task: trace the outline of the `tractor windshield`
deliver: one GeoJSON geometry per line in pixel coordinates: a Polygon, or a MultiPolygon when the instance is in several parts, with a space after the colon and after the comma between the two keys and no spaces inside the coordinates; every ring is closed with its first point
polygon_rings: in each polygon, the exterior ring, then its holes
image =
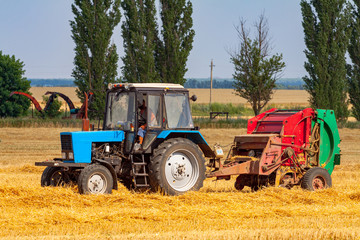
{"type": "Polygon", "coordinates": [[[108,100],[106,112],[106,118],[105,123],[106,129],[115,129],[130,130],[132,124],[134,127],[135,123],[135,92],[113,92],[108,94],[108,100]]]}
{"type": "Polygon", "coordinates": [[[165,97],[166,113],[167,117],[168,128],[192,128],[194,127],[192,119],[190,110],[189,101],[187,94],[178,94],[180,93],[174,94],[169,93],[165,95],[165,97]]]}

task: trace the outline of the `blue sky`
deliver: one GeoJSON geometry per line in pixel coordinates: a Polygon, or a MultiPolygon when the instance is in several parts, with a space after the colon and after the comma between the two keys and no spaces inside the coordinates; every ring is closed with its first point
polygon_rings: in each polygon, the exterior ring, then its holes
{"type": "MultiPolygon", "coordinates": [[[[185,77],[190,78],[207,78],[211,75],[209,65],[212,58],[215,64],[214,77],[230,78],[234,71],[227,50],[237,47],[238,43],[234,25],[238,24],[240,18],[247,19],[248,28],[252,26],[263,11],[268,19],[273,47],[272,53],[282,53],[287,67],[282,76],[286,78],[295,78],[304,76],[306,73],[303,67],[305,56],[303,52],[305,48],[303,31],[301,21],[300,0],[196,0],[192,0],[194,29],[196,33],[192,50],[187,63],[188,72],[185,77]]],[[[73,65],[74,49],[69,22],[73,17],[71,10],[71,0],[0,0],[0,27],[1,31],[0,44],[0,50],[5,54],[14,55],[25,63],[26,77],[31,78],[70,78],[73,65]]],[[[117,45],[119,54],[123,56],[122,42],[119,24],[114,33],[113,42],[117,45]]],[[[122,64],[120,59],[118,73],[122,64]]]]}

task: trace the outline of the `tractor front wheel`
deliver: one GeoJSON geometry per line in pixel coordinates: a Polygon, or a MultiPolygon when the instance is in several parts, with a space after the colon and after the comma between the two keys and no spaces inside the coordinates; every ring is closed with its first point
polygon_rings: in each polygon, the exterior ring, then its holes
{"type": "Polygon", "coordinates": [[[302,180],[301,187],[308,190],[313,191],[319,190],[331,187],[332,185],[332,180],[330,175],[326,169],[319,167],[316,167],[309,169],[305,174],[302,180]]]}
{"type": "Polygon", "coordinates": [[[170,195],[177,195],[182,194],[188,191],[197,191],[203,186],[203,182],[205,178],[205,161],[201,151],[199,149],[192,141],[182,138],[176,138],[167,140],[162,143],[155,149],[149,165],[149,173],[151,188],[156,191],[159,190],[163,193],[170,195]]]}
{"type": "Polygon", "coordinates": [[[113,185],[113,181],[112,176],[109,170],[104,166],[96,164],[92,164],[87,166],[81,171],[81,172],[78,179],[78,188],[80,193],[83,194],[110,194],[112,191],[113,185]]]}
{"type": "Polygon", "coordinates": [[[41,179],[41,185],[42,187],[49,186],[65,186],[65,185],[70,183],[70,179],[68,174],[61,168],[57,167],[46,167],[42,174],[41,179]]]}

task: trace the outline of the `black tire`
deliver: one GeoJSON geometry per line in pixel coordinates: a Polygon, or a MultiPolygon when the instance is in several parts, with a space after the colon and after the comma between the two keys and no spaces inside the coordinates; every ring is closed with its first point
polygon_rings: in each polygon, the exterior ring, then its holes
{"type": "Polygon", "coordinates": [[[243,176],[239,175],[236,180],[234,185],[235,189],[239,191],[243,190],[243,189],[245,186],[244,181],[243,183],[242,177],[243,176]]]}
{"type": "Polygon", "coordinates": [[[68,174],[61,168],[57,167],[46,167],[42,174],[41,179],[41,185],[42,187],[49,186],[64,186],[70,183],[70,179],[68,174]]]}
{"type": "Polygon", "coordinates": [[[305,174],[302,180],[301,185],[302,188],[307,190],[314,191],[323,189],[328,188],[332,186],[332,180],[330,175],[326,169],[319,167],[315,167],[310,169],[305,173],[305,174]]]}
{"type": "Polygon", "coordinates": [[[203,182],[205,178],[205,160],[202,153],[197,146],[190,140],[182,138],[175,138],[164,141],[154,150],[153,155],[150,160],[149,171],[150,184],[153,190],[162,192],[163,194],[174,195],[182,194],[188,191],[197,191],[203,186],[203,182]]]}
{"type": "Polygon", "coordinates": [[[80,193],[83,194],[111,194],[113,186],[113,180],[112,176],[110,172],[105,166],[97,164],[91,164],[82,169],[78,179],[78,188],[80,193]]]}

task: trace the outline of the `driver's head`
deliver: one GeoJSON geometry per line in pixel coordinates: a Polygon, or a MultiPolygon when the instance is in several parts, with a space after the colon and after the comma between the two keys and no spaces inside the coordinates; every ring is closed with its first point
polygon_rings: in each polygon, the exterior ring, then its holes
{"type": "Polygon", "coordinates": [[[141,109],[145,109],[146,107],[146,103],[144,99],[143,100],[141,106],[139,102],[139,108],[141,109]]]}

